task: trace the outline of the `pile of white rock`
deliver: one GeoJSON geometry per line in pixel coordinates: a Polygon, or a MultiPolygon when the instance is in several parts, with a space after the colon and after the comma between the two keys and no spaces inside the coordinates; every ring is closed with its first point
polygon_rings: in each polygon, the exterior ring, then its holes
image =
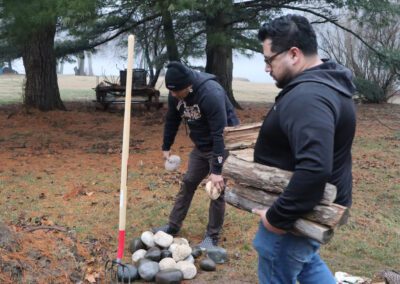
{"type": "Polygon", "coordinates": [[[161,231],[154,234],[150,231],[144,231],[140,238],[133,239],[130,243],[130,250],[132,254],[132,265],[119,266],[118,271],[118,275],[119,281],[127,282],[142,279],[146,281],[154,281],[157,283],[179,283],[183,280],[189,280],[194,278],[197,274],[196,259],[199,259],[198,264],[199,268],[204,271],[212,271],[216,270],[216,263],[222,263],[226,261],[226,251],[222,248],[217,248],[218,252],[224,251],[223,262],[219,256],[222,254],[218,253],[217,259],[214,258],[215,253],[206,253],[202,258],[202,250],[198,247],[191,247],[185,238],[178,238],[161,231]]]}

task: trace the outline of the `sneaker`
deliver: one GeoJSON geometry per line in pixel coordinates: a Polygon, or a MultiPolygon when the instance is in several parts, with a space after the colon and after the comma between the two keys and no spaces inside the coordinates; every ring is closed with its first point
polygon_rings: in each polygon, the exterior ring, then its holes
{"type": "Polygon", "coordinates": [[[156,228],[153,228],[152,231],[153,233],[157,233],[158,231],[162,231],[173,236],[176,236],[178,234],[179,230],[180,229],[174,228],[172,227],[167,224],[156,228]]]}
{"type": "Polygon", "coordinates": [[[200,249],[204,251],[205,250],[210,249],[217,246],[218,242],[210,237],[211,236],[206,235],[202,242],[201,243],[197,245],[200,249]]]}

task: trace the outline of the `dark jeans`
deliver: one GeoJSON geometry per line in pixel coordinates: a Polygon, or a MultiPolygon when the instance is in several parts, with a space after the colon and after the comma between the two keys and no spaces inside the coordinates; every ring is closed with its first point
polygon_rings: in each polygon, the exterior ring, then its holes
{"type": "MultiPolygon", "coordinates": [[[[191,152],[189,158],[188,169],[185,175],[179,192],[176,197],[174,206],[170,214],[169,221],[169,225],[174,228],[180,229],[189,209],[195,192],[198,186],[204,178],[206,178],[210,172],[210,170],[212,159],[212,152],[201,152],[199,149],[195,148],[191,152]]],[[[224,194],[223,192],[217,200],[210,200],[208,224],[206,234],[217,241],[224,221],[225,205],[224,194]]],[[[227,152],[223,155],[227,156],[227,152]]]]}

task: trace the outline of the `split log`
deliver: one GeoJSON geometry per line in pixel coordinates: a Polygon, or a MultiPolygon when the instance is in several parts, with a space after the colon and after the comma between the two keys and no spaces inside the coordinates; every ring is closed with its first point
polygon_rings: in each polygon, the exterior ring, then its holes
{"type": "MultiPolygon", "coordinates": [[[[303,218],[329,227],[333,228],[339,225],[346,223],[349,216],[349,212],[348,208],[334,203],[328,206],[326,205],[318,205],[314,207],[313,211],[303,216],[303,218]]],[[[279,194],[270,193],[252,187],[248,187],[239,185],[235,185],[232,189],[232,186],[230,189],[232,193],[244,199],[256,202],[265,206],[269,207],[279,198],[279,194]]]]}
{"type": "Polygon", "coordinates": [[[226,127],[224,130],[224,138],[225,148],[229,150],[237,149],[241,149],[245,148],[254,147],[257,138],[262,124],[260,121],[259,123],[255,123],[247,124],[231,127],[226,127]]]}
{"type": "MultiPolygon", "coordinates": [[[[223,171],[223,175],[231,178],[238,184],[254,187],[266,191],[276,193],[282,193],[287,186],[293,173],[291,172],[272,167],[267,166],[252,162],[247,161],[239,158],[233,152],[227,159],[224,164],[223,171]]],[[[326,184],[323,197],[320,204],[331,205],[336,197],[336,187],[330,184],[326,184]]]]}
{"type": "MultiPolygon", "coordinates": [[[[315,223],[311,221],[303,219],[299,219],[294,223],[294,228],[292,232],[295,234],[299,234],[303,236],[311,238],[323,244],[328,243],[333,236],[334,232],[333,229],[323,225],[315,223]]],[[[242,210],[250,212],[255,208],[264,209],[268,209],[269,207],[254,201],[248,200],[241,197],[236,194],[228,189],[225,193],[225,201],[229,204],[242,210]]]]}

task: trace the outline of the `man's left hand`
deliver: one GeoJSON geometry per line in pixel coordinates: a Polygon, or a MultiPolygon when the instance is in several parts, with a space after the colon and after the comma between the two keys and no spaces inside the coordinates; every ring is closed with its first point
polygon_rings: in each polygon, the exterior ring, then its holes
{"type": "Polygon", "coordinates": [[[260,216],[263,224],[266,229],[274,233],[279,235],[287,233],[285,232],[287,231],[278,228],[271,225],[267,219],[266,216],[267,209],[260,209],[254,208],[256,209],[252,209],[252,213],[254,213],[260,216]]]}
{"type": "Polygon", "coordinates": [[[224,180],[222,176],[222,175],[213,174],[211,173],[209,177],[209,179],[213,184],[214,187],[218,189],[219,193],[220,193],[224,190],[225,186],[224,180]]]}

